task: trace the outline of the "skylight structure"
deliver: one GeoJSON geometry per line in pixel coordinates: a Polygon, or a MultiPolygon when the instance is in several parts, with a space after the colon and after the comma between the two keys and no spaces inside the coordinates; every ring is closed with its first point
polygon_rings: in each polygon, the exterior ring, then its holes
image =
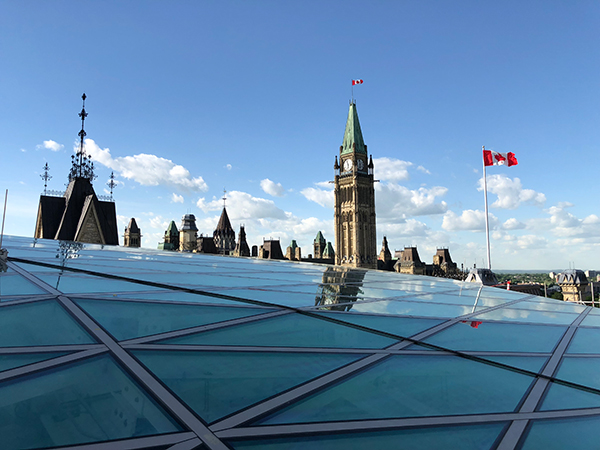
{"type": "Polygon", "coordinates": [[[59,242],[6,236],[3,243],[9,251],[6,270],[0,273],[0,449],[72,448],[79,449],[337,449],[588,449],[596,446],[600,412],[600,353],[595,342],[600,336],[600,313],[594,308],[445,279],[322,265],[59,242]]]}

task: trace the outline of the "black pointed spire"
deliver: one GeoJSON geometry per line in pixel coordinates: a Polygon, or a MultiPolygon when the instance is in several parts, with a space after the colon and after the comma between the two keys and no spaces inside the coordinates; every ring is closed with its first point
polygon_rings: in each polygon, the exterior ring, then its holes
{"type": "Polygon", "coordinates": [[[81,112],[78,114],[82,121],[81,131],[77,134],[80,138],[80,145],[76,155],[72,159],[72,167],[69,176],[69,181],[75,178],[86,178],[90,180],[90,182],[97,178],[94,173],[94,166],[89,157],[86,155],[84,145],[84,140],[86,133],[84,127],[85,118],[89,115],[85,110],[85,101],[87,97],[85,93],[82,96],[83,104],[81,112]]]}

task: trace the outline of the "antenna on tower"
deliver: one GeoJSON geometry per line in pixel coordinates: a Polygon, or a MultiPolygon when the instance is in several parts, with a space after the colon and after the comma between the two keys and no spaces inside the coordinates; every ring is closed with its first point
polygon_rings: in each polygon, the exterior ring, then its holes
{"type": "Polygon", "coordinates": [[[224,197],[222,198],[223,202],[223,207],[225,210],[226,202],[226,194],[227,192],[225,188],[224,187],[223,193],[224,191],[224,197]]]}
{"type": "Polygon", "coordinates": [[[49,175],[49,166],[47,162],[46,163],[44,167],[43,166],[44,173],[39,176],[45,181],[44,188],[44,195],[47,195],[47,182],[53,177],[49,175]]]}
{"type": "Polygon", "coordinates": [[[77,134],[80,138],[80,145],[76,155],[72,155],[72,167],[69,176],[69,181],[71,181],[75,178],[86,178],[90,180],[90,182],[97,178],[94,172],[94,165],[86,154],[84,144],[84,139],[86,134],[84,127],[85,118],[89,115],[85,110],[85,101],[87,97],[85,93],[82,96],[83,104],[81,112],[78,114],[82,121],[82,126],[81,131],[77,134]]]}
{"type": "Polygon", "coordinates": [[[108,181],[106,184],[110,189],[110,197],[112,201],[113,199],[113,190],[117,185],[117,183],[115,181],[114,171],[112,171],[108,181]]]}

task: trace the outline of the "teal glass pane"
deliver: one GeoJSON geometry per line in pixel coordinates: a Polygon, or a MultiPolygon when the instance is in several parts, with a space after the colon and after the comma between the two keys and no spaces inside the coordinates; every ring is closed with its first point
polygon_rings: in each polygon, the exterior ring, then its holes
{"type": "Polygon", "coordinates": [[[161,343],[196,345],[221,345],[283,347],[315,347],[338,348],[384,348],[397,342],[397,340],[351,327],[294,313],[282,316],[239,325],[166,340],[161,343]]]}
{"type": "MultiPolygon", "coordinates": [[[[582,326],[600,327],[600,314],[593,314],[593,310],[587,314],[587,315],[582,322],[581,325],[582,326]]],[[[598,308],[593,308],[596,309],[598,308]]]]}
{"type": "Polygon", "coordinates": [[[70,294],[73,293],[94,293],[121,292],[147,290],[154,289],[150,286],[144,285],[138,283],[80,274],[75,274],[68,272],[60,274],[58,270],[55,274],[49,275],[38,275],[39,278],[47,283],[54,288],[64,293],[70,294]]]}
{"type": "MultiPolygon", "coordinates": [[[[359,302],[350,305],[351,312],[378,314],[413,316],[431,317],[452,318],[473,312],[472,311],[472,306],[466,306],[435,303],[424,301],[418,302],[414,301],[393,301],[359,302]]],[[[430,300],[434,300],[435,296],[433,294],[430,300]]]]}
{"type": "Polygon", "coordinates": [[[598,429],[600,426],[600,416],[587,417],[553,420],[543,420],[533,421],[531,427],[521,450],[563,450],[567,449],[572,450],[588,450],[598,448],[598,429]]]}
{"type": "Polygon", "coordinates": [[[229,442],[235,450],[253,449],[270,450],[304,450],[308,449],[331,450],[363,450],[367,449],[386,450],[406,449],[415,450],[477,450],[493,448],[493,444],[506,424],[502,423],[493,423],[493,424],[414,429],[328,435],[324,435],[305,437],[293,437],[247,441],[229,442]]]}
{"type": "Polygon", "coordinates": [[[42,294],[47,293],[26,279],[9,268],[7,272],[0,272],[0,297],[5,296],[32,295],[42,294]]]}
{"type": "Polygon", "coordinates": [[[596,328],[580,328],[576,332],[568,348],[567,353],[574,354],[596,354],[600,353],[600,349],[598,346],[598,341],[600,338],[600,329],[596,328]]]}
{"type": "Polygon", "coordinates": [[[211,422],[333,370],[363,357],[365,355],[347,354],[308,354],[233,352],[229,353],[188,351],[138,351],[131,352],[201,417],[207,422],[211,422]]]}
{"type": "Polygon", "coordinates": [[[539,352],[548,353],[552,351],[566,331],[568,327],[540,325],[484,322],[474,322],[477,327],[471,326],[472,320],[465,323],[458,323],[424,340],[425,342],[449,349],[463,351],[493,351],[516,352],[539,352]]]}
{"type": "Polygon", "coordinates": [[[382,316],[357,314],[335,313],[318,313],[327,317],[381,331],[403,337],[410,337],[422,331],[426,330],[443,322],[443,320],[404,317],[382,316]]]}
{"type": "Polygon", "coordinates": [[[3,371],[32,364],[38,362],[51,359],[66,354],[64,351],[59,353],[43,353],[21,354],[8,354],[0,355],[0,371],[3,371]]]}
{"type": "Polygon", "coordinates": [[[578,318],[578,314],[547,311],[541,311],[520,309],[505,307],[507,308],[502,308],[470,318],[472,320],[491,320],[508,321],[534,323],[543,323],[552,324],[569,325],[578,318]]]}
{"type": "Polygon", "coordinates": [[[561,312],[567,312],[579,314],[585,310],[586,306],[576,304],[564,301],[557,300],[551,301],[546,301],[537,300],[533,301],[523,301],[510,306],[512,307],[510,308],[521,309],[539,310],[561,312]]]}
{"type": "Polygon", "coordinates": [[[396,418],[427,416],[513,412],[533,381],[533,377],[455,356],[402,356],[390,357],[345,381],[296,403],[258,422],[262,424],[304,423],[310,422],[396,418]]]}
{"type": "Polygon", "coordinates": [[[96,343],[93,339],[60,305],[57,301],[51,300],[4,307],[0,309],[0,347],[53,345],[76,344],[87,344],[96,343]]]}
{"type": "Polygon", "coordinates": [[[18,450],[72,445],[175,432],[182,429],[118,367],[109,356],[105,355],[30,375],[0,384],[0,412],[2,433],[0,438],[3,450],[18,450]]]}
{"type": "Polygon", "coordinates": [[[544,356],[501,356],[495,357],[486,355],[479,357],[483,359],[501,363],[513,367],[537,373],[541,370],[548,359],[548,357],[544,356]]]}
{"type": "Polygon", "coordinates": [[[211,306],[176,304],[151,303],[124,301],[96,300],[80,299],[75,301],[80,306],[118,340],[129,339],[225,321],[265,313],[272,311],[264,308],[258,308],[211,306]]]}
{"type": "MultiPolygon", "coordinates": [[[[600,407],[600,394],[582,390],[557,383],[551,383],[550,387],[542,405],[542,410],[566,409],[592,407],[600,407]]],[[[565,357],[562,362],[555,378],[571,382],[596,389],[600,389],[600,358],[586,357],[588,358],[565,357]]]]}
{"type": "Polygon", "coordinates": [[[145,292],[135,293],[115,294],[110,297],[114,298],[133,299],[168,301],[181,302],[215,304],[233,305],[248,304],[243,302],[239,302],[232,300],[220,299],[222,298],[208,296],[173,290],[163,290],[153,293],[147,293],[145,292]]]}

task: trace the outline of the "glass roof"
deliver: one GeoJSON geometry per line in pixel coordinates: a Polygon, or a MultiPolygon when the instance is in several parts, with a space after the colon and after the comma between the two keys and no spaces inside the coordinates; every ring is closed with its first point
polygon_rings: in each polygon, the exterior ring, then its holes
{"type": "Polygon", "coordinates": [[[83,448],[95,443],[121,449],[291,449],[313,447],[323,449],[396,448],[427,449],[593,448],[600,409],[600,351],[595,344],[600,334],[600,314],[597,309],[506,290],[438,278],[310,264],[83,244],[60,247],[57,241],[5,236],[3,243],[9,251],[8,267],[0,276],[0,449],[83,448]]]}

